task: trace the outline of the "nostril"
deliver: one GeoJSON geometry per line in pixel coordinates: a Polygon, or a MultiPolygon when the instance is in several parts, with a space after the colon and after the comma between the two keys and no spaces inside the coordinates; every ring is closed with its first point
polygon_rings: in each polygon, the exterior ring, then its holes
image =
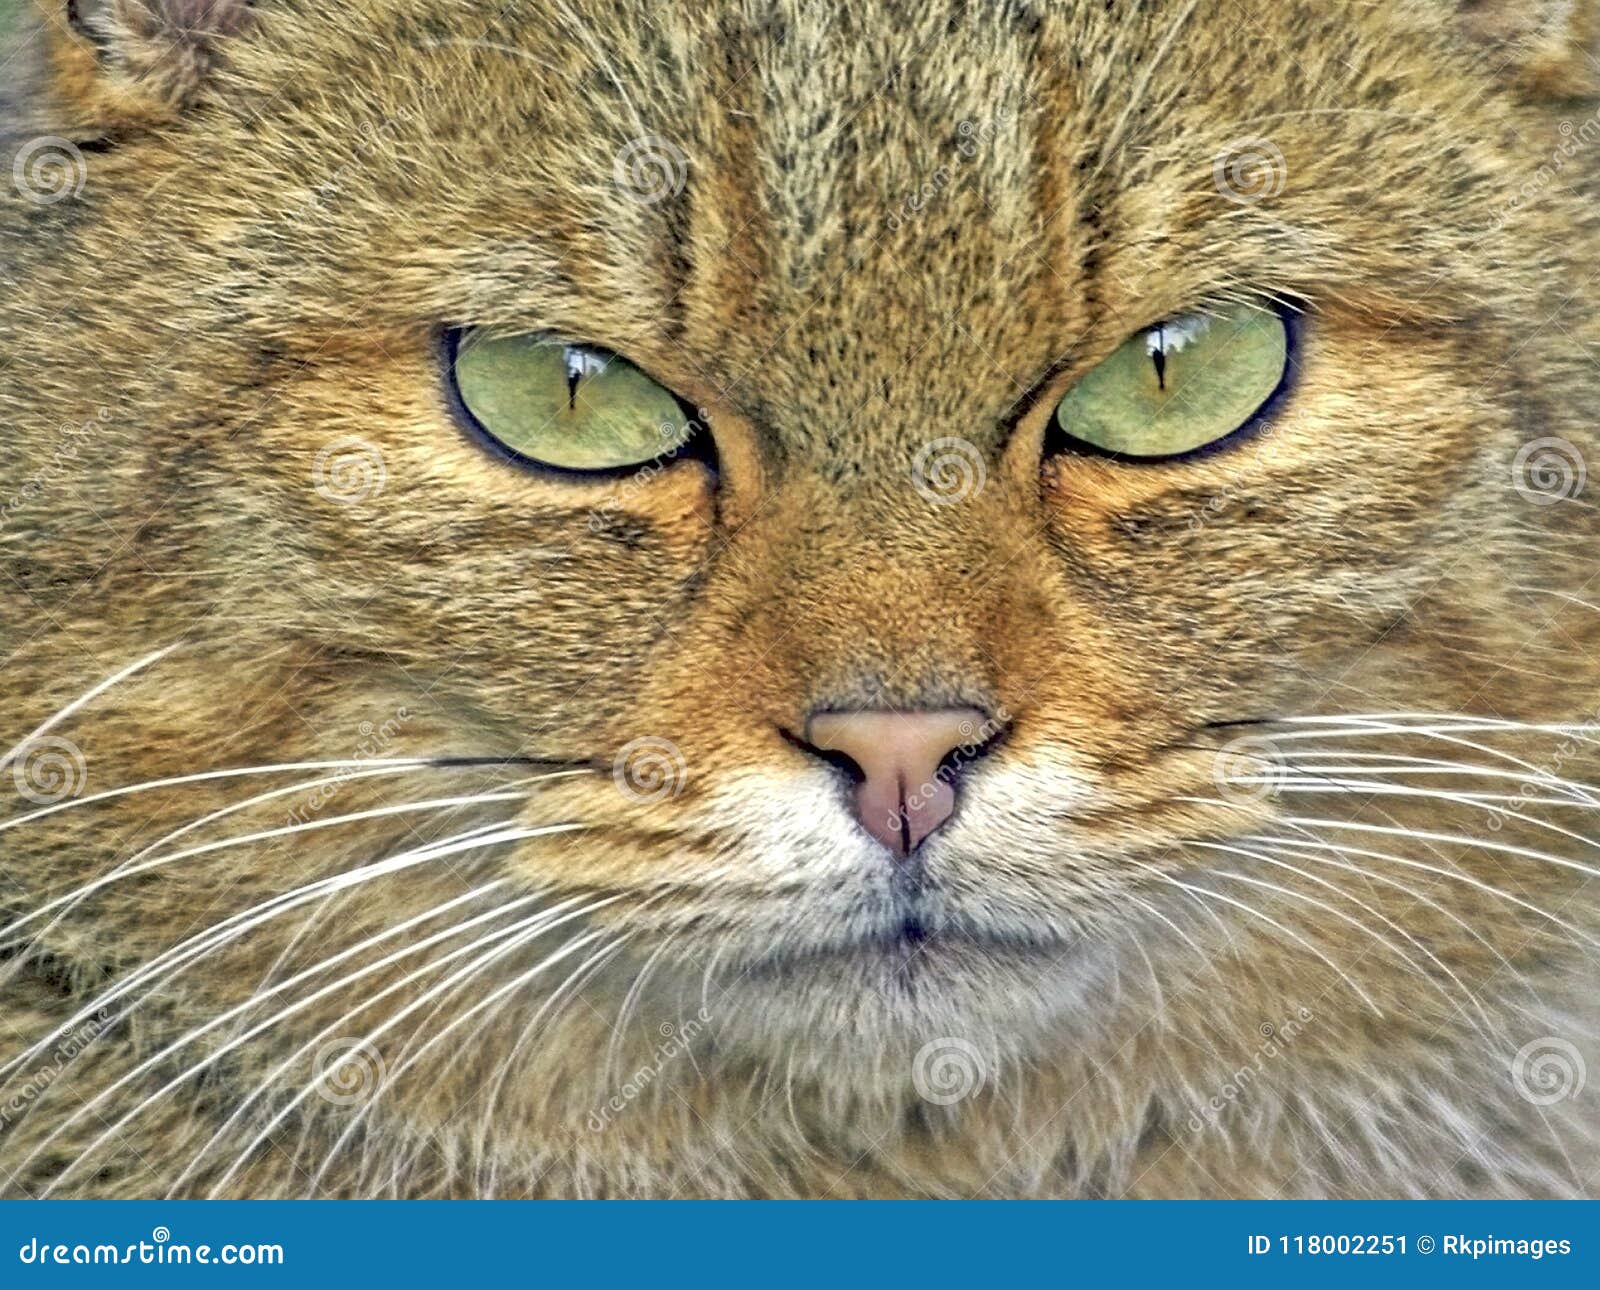
{"type": "Polygon", "coordinates": [[[832,765],[841,771],[856,785],[865,781],[866,774],[860,763],[843,751],[819,746],[784,727],[779,726],[779,734],[784,740],[804,752],[832,765]]]}
{"type": "Polygon", "coordinates": [[[952,781],[975,762],[989,755],[1003,741],[1007,728],[1004,724],[992,718],[988,718],[979,725],[966,720],[959,724],[957,732],[962,742],[945,753],[940,759],[935,773],[952,781]]]}

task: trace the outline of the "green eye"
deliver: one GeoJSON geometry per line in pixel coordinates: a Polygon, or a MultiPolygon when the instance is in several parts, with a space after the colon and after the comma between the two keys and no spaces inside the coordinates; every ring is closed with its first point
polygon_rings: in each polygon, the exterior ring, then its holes
{"type": "Polygon", "coordinates": [[[455,337],[452,368],[456,392],[477,426],[508,453],[537,464],[578,471],[614,471],[642,465],[682,449],[695,428],[677,397],[627,361],[606,350],[534,336],[500,337],[465,331],[455,337]]]}
{"type": "Polygon", "coordinates": [[[1072,440],[1096,450],[1130,458],[1153,459],[1178,456],[1220,441],[1247,423],[1280,388],[1288,371],[1289,337],[1285,318],[1276,310],[1237,305],[1214,313],[1184,315],[1134,335],[1065,394],[1055,413],[1060,429],[1072,440]]]}

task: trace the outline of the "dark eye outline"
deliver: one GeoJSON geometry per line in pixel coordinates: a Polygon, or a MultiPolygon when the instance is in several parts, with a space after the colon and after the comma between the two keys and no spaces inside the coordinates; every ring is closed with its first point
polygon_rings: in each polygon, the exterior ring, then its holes
{"type": "MultiPolygon", "coordinates": [[[[457,383],[454,364],[463,337],[475,329],[469,325],[451,325],[440,329],[439,346],[445,399],[450,412],[467,437],[490,455],[525,471],[576,481],[625,480],[651,469],[659,470],[686,461],[696,461],[715,477],[719,466],[713,438],[704,415],[663,382],[656,382],[674,398],[689,424],[687,437],[675,448],[639,462],[619,467],[575,468],[548,462],[515,450],[484,426],[467,406],[457,383]]],[[[601,345],[585,345],[602,353],[615,354],[601,345]]],[[[656,377],[640,368],[653,381],[656,377]]]]}
{"type": "MultiPolygon", "coordinates": [[[[1276,416],[1297,382],[1299,371],[1299,356],[1304,310],[1288,301],[1275,299],[1264,303],[1276,312],[1285,329],[1285,363],[1277,385],[1241,424],[1218,438],[1183,452],[1152,456],[1142,456],[1114,451],[1072,436],[1061,424],[1057,413],[1069,390],[1051,407],[1043,456],[1046,460],[1065,455],[1097,457],[1136,467],[1165,465],[1193,461],[1215,453],[1232,450],[1247,438],[1253,437],[1276,416]]],[[[1161,322],[1140,329],[1122,343],[1145,335],[1161,322]]]]}

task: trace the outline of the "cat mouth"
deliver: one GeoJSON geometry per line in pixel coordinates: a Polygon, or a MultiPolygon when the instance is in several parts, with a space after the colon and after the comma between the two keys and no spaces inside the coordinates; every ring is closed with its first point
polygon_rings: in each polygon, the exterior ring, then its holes
{"type": "Polygon", "coordinates": [[[757,976],[831,964],[880,964],[909,976],[920,969],[959,963],[980,970],[984,965],[1059,958],[1070,953],[1085,941],[1085,935],[1060,929],[1017,929],[995,926],[991,922],[955,912],[933,900],[904,898],[873,924],[811,942],[765,947],[746,961],[743,970],[757,976]]]}
{"type": "Polygon", "coordinates": [[[921,917],[915,914],[909,914],[903,918],[899,931],[899,940],[905,944],[910,945],[922,944],[929,936],[928,927],[921,917]]]}
{"type": "Polygon", "coordinates": [[[883,935],[808,947],[793,947],[767,952],[727,974],[727,998],[753,1001],[759,1009],[773,1009],[761,1025],[783,1027],[783,1018],[810,1017],[823,1026],[835,1025],[839,1016],[853,1016],[883,1034],[927,1024],[932,1017],[963,1018],[972,1025],[1009,1024],[1008,1017],[1026,1029],[1033,1023],[1026,1020],[1063,991],[1071,992],[1095,975],[1096,953],[1087,938],[1042,939],[928,926],[910,918],[883,935]]]}

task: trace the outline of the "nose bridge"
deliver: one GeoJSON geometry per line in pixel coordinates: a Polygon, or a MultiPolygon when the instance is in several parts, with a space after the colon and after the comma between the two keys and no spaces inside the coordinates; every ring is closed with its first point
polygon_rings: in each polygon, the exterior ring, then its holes
{"type": "Polygon", "coordinates": [[[784,651],[812,708],[938,709],[991,706],[996,686],[993,658],[995,583],[980,571],[992,566],[971,518],[942,512],[923,514],[914,507],[869,518],[847,511],[830,518],[823,541],[804,534],[784,556],[780,577],[785,591],[779,607],[784,651]]]}

